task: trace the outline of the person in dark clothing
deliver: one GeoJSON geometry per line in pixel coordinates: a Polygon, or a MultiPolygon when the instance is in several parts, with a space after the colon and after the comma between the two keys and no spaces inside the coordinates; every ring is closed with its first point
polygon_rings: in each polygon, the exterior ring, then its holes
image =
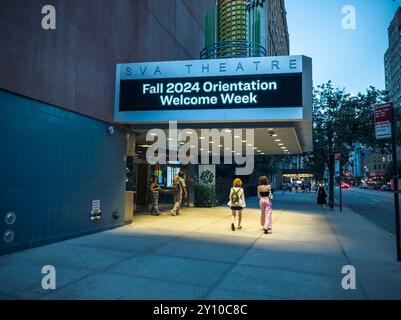
{"type": "Polygon", "coordinates": [[[322,206],[322,208],[325,208],[326,204],[327,195],[325,187],[323,182],[321,182],[318,187],[317,190],[317,204],[322,206]]]}
{"type": "Polygon", "coordinates": [[[151,198],[152,200],[152,204],[151,215],[160,215],[159,206],[158,208],[159,197],[159,193],[161,190],[161,188],[158,183],[158,177],[156,176],[154,176],[151,184],[149,189],[150,189],[151,198]]]}

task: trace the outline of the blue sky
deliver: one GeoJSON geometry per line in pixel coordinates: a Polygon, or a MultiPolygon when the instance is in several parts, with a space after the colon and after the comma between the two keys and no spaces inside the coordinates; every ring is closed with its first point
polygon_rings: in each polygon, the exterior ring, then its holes
{"type": "Polygon", "coordinates": [[[384,54],[388,46],[387,30],[398,6],[401,6],[401,0],[289,0],[285,0],[290,38],[290,53],[294,55],[299,54],[310,56],[313,60],[314,86],[332,80],[336,87],[345,88],[347,92],[353,93],[364,92],[371,84],[379,89],[385,89],[384,66],[384,54]],[[356,30],[346,30],[342,28],[341,22],[344,16],[341,9],[346,5],[353,5],[356,10],[356,30]]]}

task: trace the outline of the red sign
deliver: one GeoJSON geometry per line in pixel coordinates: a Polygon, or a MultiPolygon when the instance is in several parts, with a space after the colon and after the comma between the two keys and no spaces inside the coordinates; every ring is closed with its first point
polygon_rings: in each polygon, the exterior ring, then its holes
{"type": "Polygon", "coordinates": [[[392,110],[393,106],[392,103],[385,103],[387,104],[377,105],[375,108],[375,121],[376,139],[386,139],[391,138],[391,130],[392,114],[392,110]]]}

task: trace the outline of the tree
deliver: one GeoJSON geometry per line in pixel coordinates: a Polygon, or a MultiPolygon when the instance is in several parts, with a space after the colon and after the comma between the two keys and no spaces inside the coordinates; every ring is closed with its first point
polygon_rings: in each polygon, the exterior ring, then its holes
{"type": "MultiPolygon", "coordinates": [[[[389,180],[393,178],[394,177],[394,173],[393,166],[391,165],[387,167],[385,174],[385,180],[389,180]]],[[[397,161],[397,175],[400,176],[401,174],[401,160],[397,161]]]]}
{"type": "MultiPolygon", "coordinates": [[[[330,80],[328,83],[319,86],[314,90],[313,103],[313,117],[314,121],[313,125],[314,153],[313,157],[315,161],[319,161],[321,166],[320,173],[327,167],[329,174],[329,192],[330,206],[333,206],[334,194],[334,172],[335,168],[334,153],[341,153],[345,159],[347,159],[352,141],[352,121],[348,120],[355,118],[355,110],[349,103],[347,106],[348,98],[343,89],[334,88],[330,80]]],[[[314,162],[315,166],[318,163],[314,162]]]]}
{"type": "Polygon", "coordinates": [[[374,108],[376,104],[386,101],[386,97],[385,92],[371,87],[367,90],[366,94],[360,92],[356,97],[346,93],[344,89],[334,88],[331,81],[327,83],[319,86],[314,90],[313,101],[313,143],[314,151],[306,156],[306,165],[309,170],[314,173],[317,178],[322,179],[326,166],[329,174],[329,188],[330,206],[333,206],[334,196],[334,174],[335,168],[334,153],[341,153],[341,167],[347,164],[352,147],[354,142],[359,142],[369,147],[377,149],[388,150],[388,145],[384,142],[375,140],[374,125],[374,108]]]}

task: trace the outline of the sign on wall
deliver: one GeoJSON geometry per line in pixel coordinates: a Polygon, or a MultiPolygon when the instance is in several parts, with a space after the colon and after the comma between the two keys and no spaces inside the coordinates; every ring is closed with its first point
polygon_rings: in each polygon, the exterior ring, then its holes
{"type": "Polygon", "coordinates": [[[216,172],[215,171],[216,166],[214,165],[200,165],[198,166],[199,170],[199,183],[205,185],[215,185],[216,172]]]}

